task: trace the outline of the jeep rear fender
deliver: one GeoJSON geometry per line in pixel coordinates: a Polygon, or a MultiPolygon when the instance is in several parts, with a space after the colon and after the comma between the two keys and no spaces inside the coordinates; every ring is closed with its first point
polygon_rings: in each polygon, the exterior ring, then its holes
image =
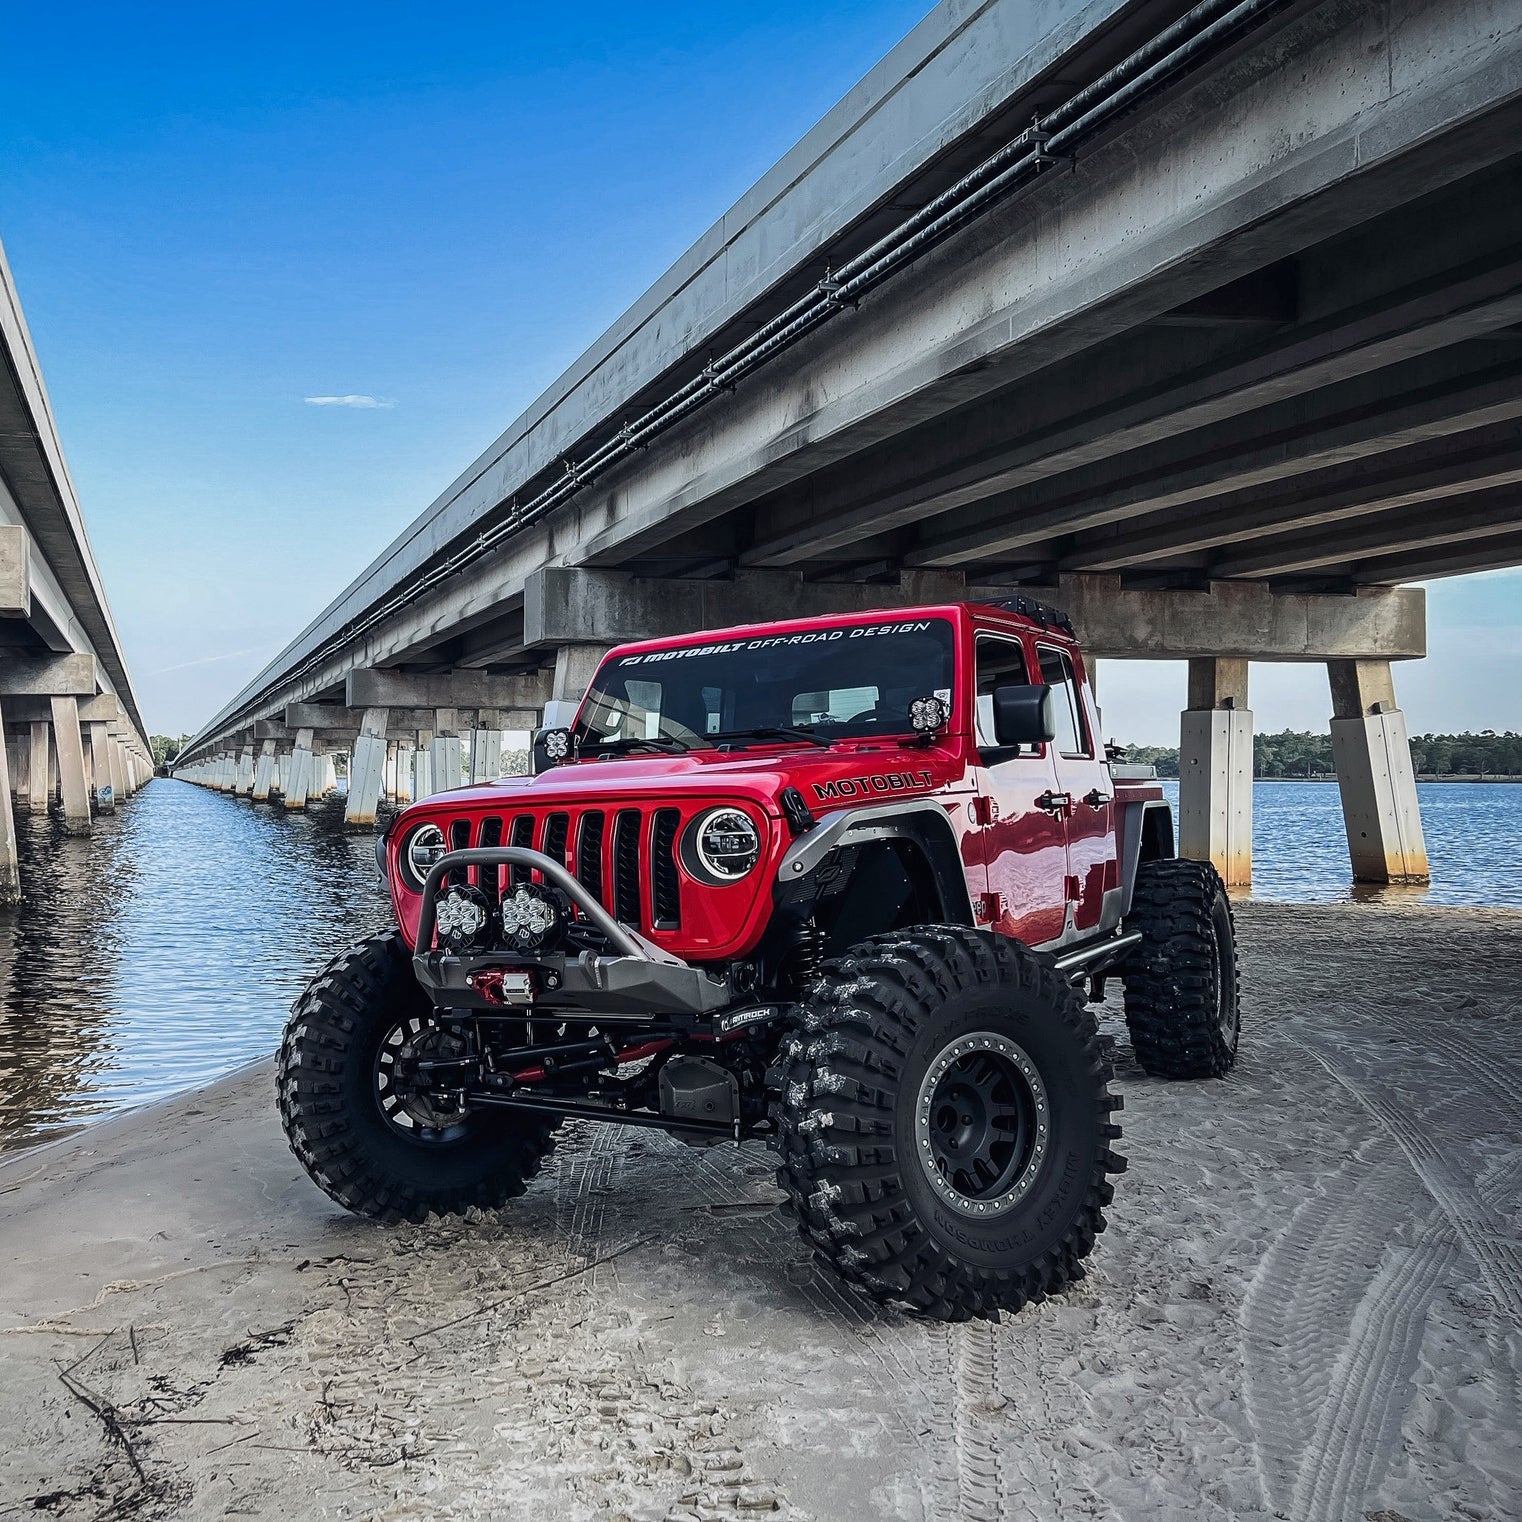
{"type": "Polygon", "coordinates": [[[1172,810],[1166,801],[1153,799],[1123,804],[1119,811],[1121,890],[1121,921],[1130,914],[1134,887],[1140,863],[1147,860],[1172,857],[1176,854],[1172,810]]]}
{"type": "Polygon", "coordinates": [[[975,919],[956,833],[941,802],[929,798],[872,804],[833,811],[822,816],[814,828],[798,838],[785,854],[777,873],[777,889],[784,892],[795,883],[803,883],[840,849],[889,841],[909,841],[921,850],[935,880],[945,922],[972,925],[975,919]]]}

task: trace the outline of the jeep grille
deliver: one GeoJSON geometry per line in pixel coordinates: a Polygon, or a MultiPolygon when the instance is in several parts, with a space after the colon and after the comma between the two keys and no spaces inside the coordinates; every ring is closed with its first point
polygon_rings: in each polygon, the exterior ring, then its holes
{"type": "MultiPolygon", "coordinates": [[[[636,929],[677,930],[681,923],[681,892],[675,852],[681,813],[672,807],[646,811],[632,806],[609,813],[599,809],[559,810],[540,816],[529,814],[454,819],[444,827],[451,849],[508,844],[537,850],[563,864],[617,920],[636,929]]],[[[452,875],[478,885],[495,902],[505,887],[513,889],[532,879],[531,872],[517,866],[509,868],[469,868],[452,875]]]]}

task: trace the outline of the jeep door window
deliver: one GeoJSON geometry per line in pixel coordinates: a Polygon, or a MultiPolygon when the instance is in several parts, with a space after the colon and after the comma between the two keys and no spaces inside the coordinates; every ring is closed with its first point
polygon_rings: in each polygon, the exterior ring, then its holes
{"type": "Polygon", "coordinates": [[[678,740],[690,746],[718,743],[764,731],[794,730],[825,741],[912,732],[908,709],[915,698],[937,694],[951,706],[955,664],[953,628],[948,620],[936,618],[818,628],[641,652],[610,659],[597,672],[577,722],[582,747],[632,739],[678,740]]]}
{"type": "Polygon", "coordinates": [[[1004,685],[1025,685],[1029,683],[1028,668],[1024,648],[1019,641],[980,634],[976,643],[976,695],[975,722],[976,742],[981,749],[990,750],[999,748],[995,731],[992,694],[995,688],[1004,685]]]}
{"type": "Polygon", "coordinates": [[[990,928],[1035,946],[1060,939],[1065,931],[1068,866],[1066,821],[1061,813],[1041,805],[1058,787],[1053,746],[1000,747],[993,727],[992,692],[1000,685],[1029,683],[1029,667],[1021,641],[984,634],[978,636],[975,647],[976,737],[985,765],[978,775],[981,804],[974,835],[974,858],[986,865],[988,894],[985,907],[990,928]]]}
{"type": "Polygon", "coordinates": [[[1057,733],[1056,743],[1059,754],[1066,757],[1091,757],[1093,752],[1070,658],[1064,650],[1039,645],[1038,650],[1042,682],[1050,685],[1053,691],[1057,733]]]}
{"type": "Polygon", "coordinates": [[[1108,926],[1118,912],[1118,858],[1112,814],[1112,790],[1107,763],[1093,744],[1087,709],[1070,655],[1060,648],[1037,645],[1042,677],[1053,688],[1058,728],[1056,768],[1060,791],[1066,796],[1070,879],[1068,896],[1072,901],[1072,929],[1080,935],[1108,926]]]}

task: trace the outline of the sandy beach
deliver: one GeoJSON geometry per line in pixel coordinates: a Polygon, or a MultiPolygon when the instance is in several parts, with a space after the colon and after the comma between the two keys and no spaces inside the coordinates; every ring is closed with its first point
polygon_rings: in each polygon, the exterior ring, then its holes
{"type": "Polygon", "coordinates": [[[874,1306],[815,1269],[779,1205],[765,1148],[691,1150],[652,1132],[572,1127],[530,1195],[501,1215],[389,1230],[341,1215],[302,1175],[279,1133],[268,1066],[8,1160],[0,1176],[0,1510],[60,1517],[408,1517],[909,1519],[1073,1518],[1504,1519],[1522,1513],[1519,1401],[1522,1324],[1522,913],[1254,904],[1239,909],[1246,1025],[1239,1069],[1224,1083],[1173,1086],[1145,1079],[1133,1066],[1116,997],[1102,1011],[1116,1048],[1129,1165],[1086,1281],[1004,1323],[947,1327],[874,1306]]]}

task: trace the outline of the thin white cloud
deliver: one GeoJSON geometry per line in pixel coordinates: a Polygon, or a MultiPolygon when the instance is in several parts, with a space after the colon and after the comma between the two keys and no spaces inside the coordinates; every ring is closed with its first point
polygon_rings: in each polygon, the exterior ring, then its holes
{"type": "Polygon", "coordinates": [[[147,673],[148,677],[153,677],[216,663],[258,653],[258,646],[249,648],[200,658],[163,668],[147,673]]]}
{"type": "Polygon", "coordinates": [[[395,401],[362,394],[311,396],[304,398],[305,404],[322,407],[342,407],[358,409],[389,409],[395,406],[395,401]]]}

